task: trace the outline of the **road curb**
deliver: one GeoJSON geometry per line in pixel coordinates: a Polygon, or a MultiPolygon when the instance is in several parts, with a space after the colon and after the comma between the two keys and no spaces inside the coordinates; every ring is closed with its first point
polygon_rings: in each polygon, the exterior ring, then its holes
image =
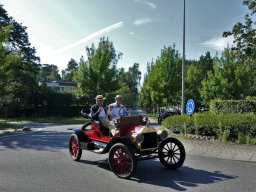
{"type": "Polygon", "coordinates": [[[226,144],[214,141],[187,139],[179,138],[179,139],[183,144],[185,148],[187,154],[192,155],[197,155],[205,157],[222,159],[233,160],[241,161],[254,162],[256,163],[256,146],[254,145],[244,145],[232,144],[226,143],[226,144]]]}

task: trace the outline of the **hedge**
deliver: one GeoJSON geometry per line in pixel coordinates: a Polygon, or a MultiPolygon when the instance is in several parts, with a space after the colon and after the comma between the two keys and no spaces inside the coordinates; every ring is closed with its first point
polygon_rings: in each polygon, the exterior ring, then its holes
{"type": "Polygon", "coordinates": [[[201,135],[211,136],[215,136],[220,139],[226,134],[227,140],[233,141],[237,141],[241,135],[245,136],[249,136],[251,138],[256,138],[256,114],[251,113],[237,114],[222,114],[216,115],[215,113],[207,112],[201,113],[196,113],[190,117],[187,115],[178,115],[169,117],[164,120],[163,126],[171,130],[179,130],[185,134],[189,133],[201,135]]]}
{"type": "Polygon", "coordinates": [[[210,103],[210,111],[216,113],[214,114],[226,113],[224,114],[231,113],[256,113],[256,100],[253,100],[250,99],[246,100],[212,100],[210,103]]]}
{"type": "Polygon", "coordinates": [[[247,100],[252,100],[256,101],[256,96],[248,96],[244,99],[247,100]]]}
{"type": "MultiPolygon", "coordinates": [[[[52,107],[48,106],[44,107],[38,107],[33,109],[19,110],[14,106],[10,105],[8,108],[8,114],[7,114],[9,118],[20,117],[78,117],[80,116],[80,112],[82,109],[86,111],[85,112],[89,113],[90,109],[89,107],[81,106],[56,106],[52,107]]],[[[0,108],[0,117],[4,118],[5,116],[5,108],[0,108]]]]}

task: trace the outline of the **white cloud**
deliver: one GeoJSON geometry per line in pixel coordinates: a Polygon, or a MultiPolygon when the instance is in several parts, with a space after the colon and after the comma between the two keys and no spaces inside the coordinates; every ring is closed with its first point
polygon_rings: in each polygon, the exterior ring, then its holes
{"type": "Polygon", "coordinates": [[[110,26],[104,28],[91,34],[90,34],[87,36],[74,43],[62,48],[58,51],[62,53],[64,52],[83,43],[85,43],[93,39],[94,38],[106,33],[107,33],[115,29],[117,29],[123,27],[123,22],[120,22],[116,23],[110,26]]]}
{"type": "Polygon", "coordinates": [[[214,49],[220,51],[221,51],[225,48],[226,48],[229,43],[229,46],[232,46],[233,44],[233,37],[226,37],[228,38],[220,37],[215,37],[217,38],[212,38],[200,44],[203,45],[205,47],[214,49]]]}
{"type": "Polygon", "coordinates": [[[133,35],[134,35],[134,32],[131,32],[128,34],[133,35]]]}
{"type": "Polygon", "coordinates": [[[146,4],[150,7],[154,9],[158,8],[157,7],[154,3],[150,2],[146,2],[146,4]]]}
{"type": "Polygon", "coordinates": [[[144,0],[135,0],[135,2],[141,3],[145,4],[151,8],[156,9],[157,9],[156,3],[155,5],[154,3],[144,0]]]}
{"type": "Polygon", "coordinates": [[[143,18],[145,19],[138,19],[133,22],[135,26],[136,25],[138,26],[141,25],[146,24],[152,22],[152,20],[148,18],[143,18]]]}
{"type": "Polygon", "coordinates": [[[66,68],[69,60],[70,60],[71,56],[63,53],[60,53],[57,49],[52,47],[44,42],[40,40],[41,39],[35,36],[31,35],[30,35],[29,39],[33,47],[34,46],[36,49],[37,53],[36,55],[40,57],[40,63],[43,64],[53,64],[58,66],[59,70],[60,73],[61,71],[61,70],[66,68]]]}

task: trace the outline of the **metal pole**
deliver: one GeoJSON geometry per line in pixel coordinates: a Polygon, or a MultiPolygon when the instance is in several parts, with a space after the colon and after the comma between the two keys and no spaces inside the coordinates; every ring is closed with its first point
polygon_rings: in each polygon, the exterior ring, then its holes
{"type": "Polygon", "coordinates": [[[185,0],[184,1],[184,8],[183,15],[184,13],[183,18],[183,50],[182,65],[182,97],[181,110],[181,114],[184,114],[184,102],[185,86],[185,80],[184,73],[185,57],[185,0]]]}

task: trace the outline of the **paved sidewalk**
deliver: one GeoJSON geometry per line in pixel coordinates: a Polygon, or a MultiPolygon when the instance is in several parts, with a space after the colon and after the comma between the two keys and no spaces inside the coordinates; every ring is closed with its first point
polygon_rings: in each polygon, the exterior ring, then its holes
{"type": "Polygon", "coordinates": [[[256,145],[249,145],[227,144],[221,143],[217,141],[200,140],[190,139],[181,139],[183,138],[179,139],[183,144],[185,147],[186,153],[190,155],[197,155],[207,157],[224,159],[237,160],[243,161],[256,162],[256,145]]]}

